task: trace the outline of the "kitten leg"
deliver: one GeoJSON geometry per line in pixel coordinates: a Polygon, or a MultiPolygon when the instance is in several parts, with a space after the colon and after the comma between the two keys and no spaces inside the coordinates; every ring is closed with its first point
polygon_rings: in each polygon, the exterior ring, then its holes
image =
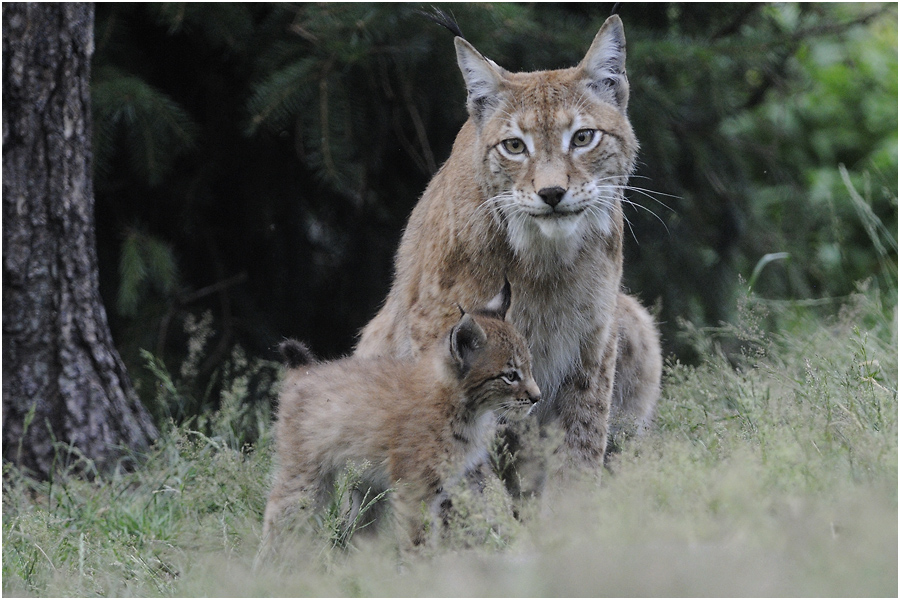
{"type": "Polygon", "coordinates": [[[282,471],[278,473],[268,499],[264,514],[262,539],[253,564],[254,572],[258,571],[262,564],[278,556],[281,544],[286,540],[283,533],[291,528],[299,511],[307,516],[325,506],[329,491],[332,487],[333,475],[329,473],[322,475],[304,472],[287,475],[282,471]]]}
{"type": "Polygon", "coordinates": [[[279,474],[269,496],[264,514],[263,537],[264,544],[278,536],[280,528],[289,521],[291,516],[298,510],[312,509],[317,510],[324,506],[332,478],[327,475],[317,477],[309,472],[293,473],[290,477],[284,474],[279,474]]]}
{"type": "Polygon", "coordinates": [[[444,505],[443,488],[438,484],[430,485],[407,480],[399,483],[392,499],[392,504],[396,520],[398,537],[400,542],[401,552],[406,553],[423,549],[428,543],[429,532],[433,534],[440,523],[436,518],[440,513],[444,505]]]}
{"type": "Polygon", "coordinates": [[[539,425],[536,419],[527,419],[520,421],[501,424],[498,428],[497,446],[495,450],[495,470],[509,493],[513,502],[513,516],[517,519],[523,519],[526,506],[532,499],[539,497],[544,487],[549,461],[550,445],[547,428],[539,425]]]}

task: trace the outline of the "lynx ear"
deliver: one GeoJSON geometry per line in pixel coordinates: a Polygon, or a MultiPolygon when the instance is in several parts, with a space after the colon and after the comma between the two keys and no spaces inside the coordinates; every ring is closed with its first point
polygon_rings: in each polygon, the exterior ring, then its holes
{"type": "Polygon", "coordinates": [[[616,14],[608,18],[595,37],[591,46],[579,66],[585,75],[587,86],[602,100],[609,102],[624,112],[627,108],[629,88],[625,67],[626,51],[626,41],[622,21],[616,14]]]}
{"type": "Polygon", "coordinates": [[[485,344],[487,340],[486,334],[482,328],[471,315],[465,314],[450,333],[450,350],[451,356],[459,371],[464,374],[470,369],[473,357],[485,344]]]}
{"type": "Polygon", "coordinates": [[[486,312],[492,313],[502,320],[505,320],[508,309],[509,310],[511,303],[511,287],[509,281],[505,278],[503,287],[499,294],[489,301],[483,310],[486,312]]]}
{"type": "Polygon", "coordinates": [[[495,63],[486,58],[469,43],[461,37],[455,37],[455,44],[458,64],[463,76],[467,90],[467,107],[470,115],[479,125],[488,113],[499,104],[503,74],[504,70],[495,63]]]}

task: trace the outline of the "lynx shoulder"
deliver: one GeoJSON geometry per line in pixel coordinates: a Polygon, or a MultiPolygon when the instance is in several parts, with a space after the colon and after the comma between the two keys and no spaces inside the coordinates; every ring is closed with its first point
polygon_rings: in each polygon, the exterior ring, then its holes
{"type": "Polygon", "coordinates": [[[625,33],[620,18],[613,16],[602,26],[581,63],[568,69],[522,73],[507,72],[458,36],[455,41],[458,63],[466,85],[469,117],[456,138],[450,157],[432,180],[411,215],[396,257],[394,282],[381,310],[362,332],[356,356],[417,357],[448,329],[455,319],[456,305],[473,306],[485,302],[506,276],[517,291],[509,317],[526,338],[534,359],[534,376],[544,396],[538,411],[542,425],[556,424],[563,432],[562,452],[570,464],[595,468],[604,462],[611,408],[648,419],[657,403],[661,370],[658,332],[646,310],[621,291],[624,193],[635,164],[638,144],[627,116],[629,86],[625,71],[625,33]],[[628,352],[618,352],[621,343],[637,339],[628,352]],[[621,391],[623,397],[612,403],[613,387],[621,391]]]}
{"type": "Polygon", "coordinates": [[[509,286],[486,310],[462,315],[437,344],[423,351],[417,358],[351,357],[327,363],[315,363],[304,345],[289,340],[281,346],[290,367],[283,383],[275,431],[277,469],[264,516],[264,538],[267,542],[276,535],[287,515],[302,508],[321,509],[330,497],[335,478],[350,462],[363,468],[363,485],[376,495],[391,488],[390,498],[405,545],[414,546],[424,543],[427,529],[420,510],[423,503],[429,507],[432,520],[448,509],[447,486],[465,473],[466,468],[485,459],[498,413],[514,420],[526,416],[541,396],[532,375],[530,356],[525,340],[505,319],[509,286]]]}

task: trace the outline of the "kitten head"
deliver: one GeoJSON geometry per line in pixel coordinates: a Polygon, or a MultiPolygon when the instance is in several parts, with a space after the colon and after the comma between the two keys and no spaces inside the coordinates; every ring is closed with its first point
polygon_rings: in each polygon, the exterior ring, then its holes
{"type": "Polygon", "coordinates": [[[495,409],[500,415],[514,419],[524,417],[540,398],[540,391],[532,375],[530,352],[526,340],[505,318],[510,304],[510,287],[507,281],[502,292],[482,309],[469,313],[464,313],[449,334],[449,359],[451,370],[463,389],[468,409],[479,414],[495,409]]]}
{"type": "Polygon", "coordinates": [[[469,114],[480,138],[474,148],[479,181],[495,219],[505,226],[510,244],[517,253],[566,255],[579,248],[587,235],[614,236],[621,221],[621,194],[636,161],[637,143],[626,114],[630,87],[625,72],[625,39],[622,21],[615,15],[604,24],[581,63],[573,68],[529,73],[511,73],[485,57],[461,37],[456,38],[457,59],[467,87],[469,114]]]}

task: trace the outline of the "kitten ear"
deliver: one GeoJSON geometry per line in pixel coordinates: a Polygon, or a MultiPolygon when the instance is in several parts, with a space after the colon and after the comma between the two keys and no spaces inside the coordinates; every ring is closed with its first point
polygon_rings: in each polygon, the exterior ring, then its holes
{"type": "Polygon", "coordinates": [[[499,104],[502,81],[504,70],[492,61],[486,58],[468,42],[460,37],[455,37],[455,43],[458,65],[463,75],[467,91],[467,107],[470,115],[477,123],[481,123],[486,115],[499,104]]]}
{"type": "Polygon", "coordinates": [[[587,85],[599,98],[611,103],[623,112],[626,110],[629,96],[629,86],[625,71],[626,41],[622,21],[616,14],[608,18],[595,37],[591,46],[579,66],[585,76],[587,85]]]}
{"type": "Polygon", "coordinates": [[[495,314],[499,319],[504,320],[511,304],[511,287],[509,281],[505,277],[504,282],[504,286],[498,295],[489,301],[483,311],[495,314]]]}
{"type": "Polygon", "coordinates": [[[485,345],[487,338],[486,334],[482,328],[471,315],[465,314],[450,333],[450,355],[461,373],[465,373],[469,370],[474,354],[485,345]]]}

